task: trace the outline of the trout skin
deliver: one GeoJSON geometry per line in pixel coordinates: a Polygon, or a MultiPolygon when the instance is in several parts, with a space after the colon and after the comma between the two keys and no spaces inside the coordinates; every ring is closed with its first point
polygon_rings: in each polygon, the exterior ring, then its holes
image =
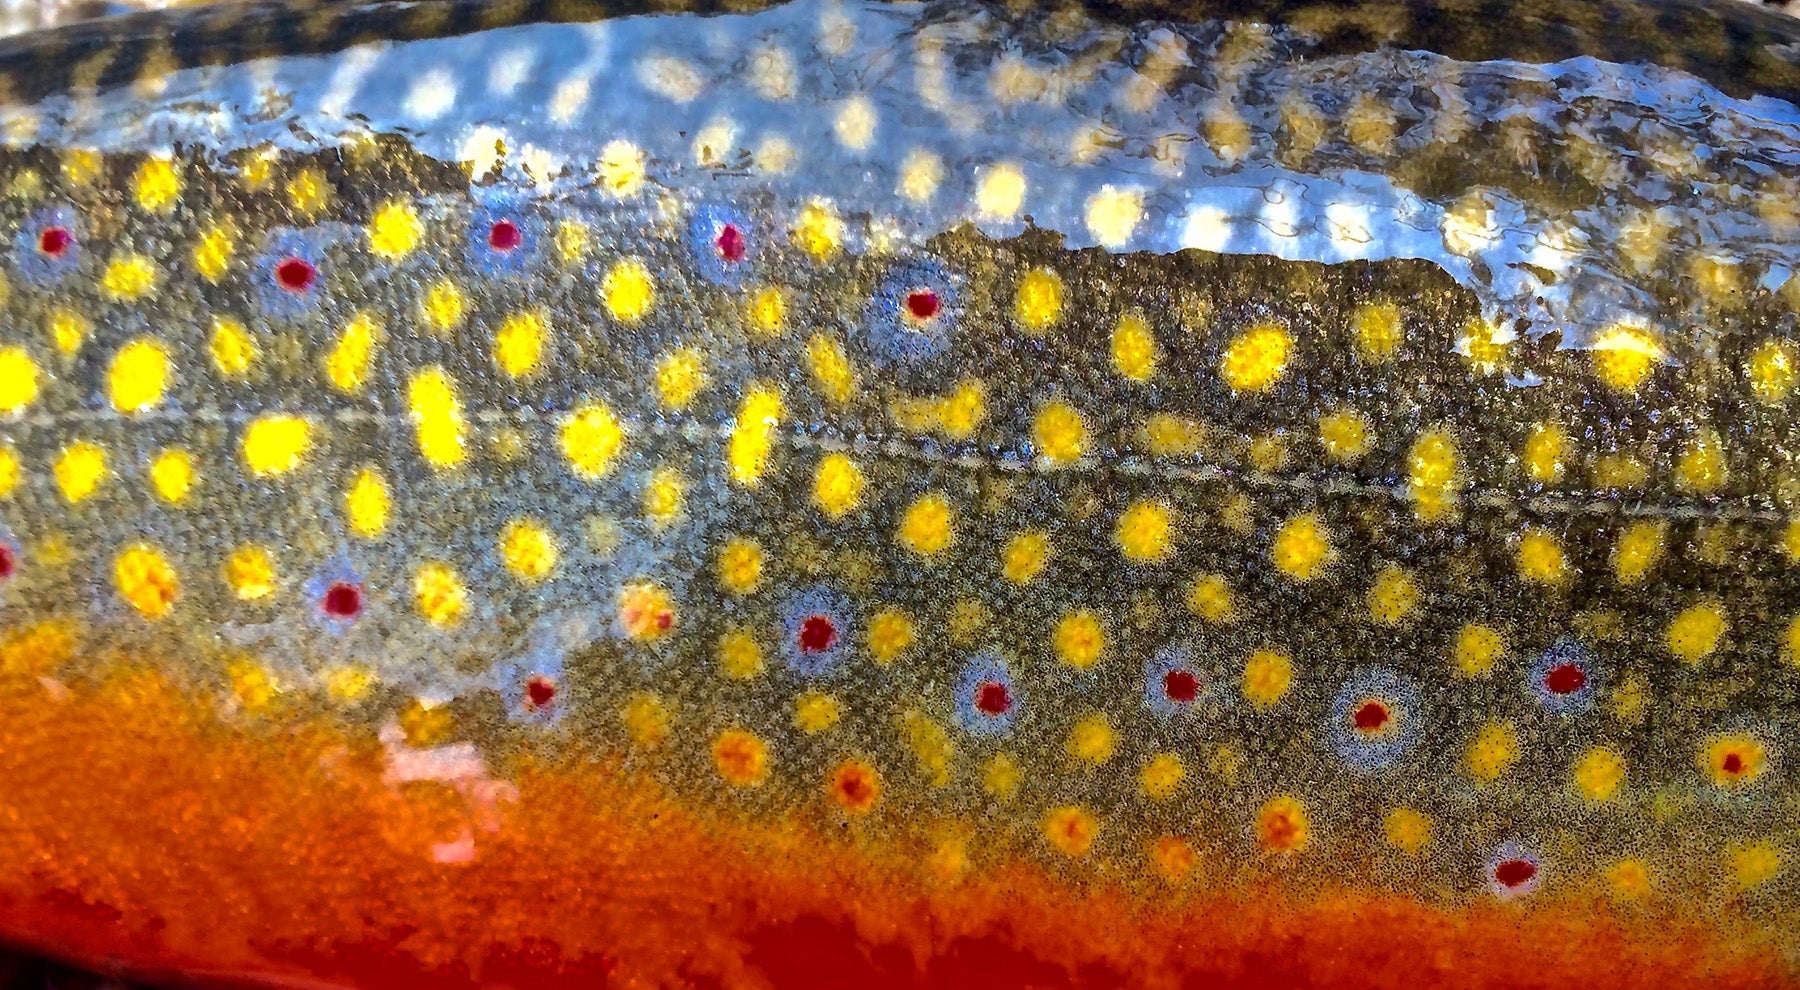
{"type": "Polygon", "coordinates": [[[1800,978],[1800,814],[1790,762],[1800,718],[1800,465],[1793,431],[1800,294],[1800,36],[1786,20],[1706,5],[1018,5],[794,3],[605,11],[572,4],[224,5],[110,19],[6,42],[0,67],[0,930],[15,943],[152,981],[213,986],[1793,986],[1800,978]]]}

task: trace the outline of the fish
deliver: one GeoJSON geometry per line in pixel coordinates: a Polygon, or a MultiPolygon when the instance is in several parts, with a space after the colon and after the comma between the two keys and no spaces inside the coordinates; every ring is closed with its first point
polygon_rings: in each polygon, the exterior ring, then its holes
{"type": "Polygon", "coordinates": [[[163,986],[1786,987],[1800,985],[1800,809],[1791,766],[1800,722],[1800,332],[1800,25],[1749,7],[1673,0],[1374,3],[759,0],[636,2],[231,2],[107,17],[0,41],[0,936],[17,948],[163,986]]]}

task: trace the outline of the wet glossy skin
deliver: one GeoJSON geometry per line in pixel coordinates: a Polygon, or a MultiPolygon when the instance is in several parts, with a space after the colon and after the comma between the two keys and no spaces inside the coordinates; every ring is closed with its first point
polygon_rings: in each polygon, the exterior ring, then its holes
{"type": "Polygon", "coordinates": [[[0,431],[0,923],[28,946],[198,983],[847,985],[1785,985],[1795,980],[1797,814],[1789,769],[1800,675],[1794,318],[1796,114],[1780,22],[1683,6],[1522,8],[1507,28],[1489,10],[1017,8],[798,4],[701,16],[501,7],[203,12],[85,27],[13,49],[0,164],[0,431]]]}

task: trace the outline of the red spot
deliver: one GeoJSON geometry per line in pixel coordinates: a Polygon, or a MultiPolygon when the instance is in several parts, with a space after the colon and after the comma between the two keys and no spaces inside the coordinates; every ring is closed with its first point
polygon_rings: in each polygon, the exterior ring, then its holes
{"type": "Polygon", "coordinates": [[[1362,703],[1352,715],[1354,726],[1361,732],[1375,732],[1384,728],[1392,718],[1388,706],[1379,701],[1370,700],[1362,703]]]}
{"type": "Polygon", "coordinates": [[[490,229],[488,240],[491,247],[497,251],[508,252],[519,247],[523,239],[522,230],[512,221],[505,218],[494,223],[490,229]]]}
{"type": "Polygon", "coordinates": [[[306,291],[312,287],[317,277],[317,270],[312,264],[298,257],[289,257],[275,264],[274,273],[278,284],[285,290],[297,293],[306,291]]]}
{"type": "Polygon", "coordinates": [[[532,678],[526,683],[526,694],[532,708],[543,708],[547,706],[555,699],[557,692],[556,685],[546,677],[540,675],[532,678]]]}
{"type": "Polygon", "coordinates": [[[1186,704],[1193,702],[1197,696],[1199,687],[1199,680],[1192,672],[1182,669],[1175,669],[1167,672],[1163,679],[1163,686],[1166,696],[1177,703],[1186,704]]]}
{"type": "Polygon", "coordinates": [[[811,653],[823,652],[831,648],[837,640],[838,635],[834,625],[828,617],[821,615],[813,615],[806,618],[801,624],[798,637],[799,645],[803,651],[811,653]]]}
{"type": "Polygon", "coordinates": [[[735,225],[725,224],[716,238],[715,245],[720,257],[725,261],[735,263],[741,261],[746,253],[746,245],[743,235],[735,225]]]}
{"type": "Polygon", "coordinates": [[[1515,889],[1531,881],[1538,871],[1537,866],[1529,860],[1518,858],[1504,860],[1494,867],[1494,879],[1501,885],[1509,889],[1515,889]]]}
{"type": "Polygon", "coordinates": [[[61,257],[73,243],[73,236],[67,229],[59,226],[44,228],[39,237],[39,248],[41,253],[53,257],[61,257]]]}
{"type": "Polygon", "coordinates": [[[1736,752],[1728,752],[1724,757],[1721,763],[1721,768],[1725,774],[1735,776],[1742,773],[1744,768],[1743,760],[1740,754],[1736,752]]]}
{"type": "Polygon", "coordinates": [[[322,606],[325,613],[332,618],[345,619],[353,619],[359,614],[362,606],[362,594],[359,585],[345,582],[338,582],[330,586],[325,593],[322,606]]]}
{"type": "Polygon", "coordinates": [[[10,578],[16,570],[16,558],[14,550],[9,546],[0,543],[0,579],[10,578]]]}
{"type": "Polygon", "coordinates": [[[1587,682],[1587,674],[1575,663],[1563,663],[1552,668],[1545,674],[1544,681],[1545,688],[1554,694],[1563,695],[1572,694],[1581,690],[1587,682]]]}
{"type": "Polygon", "coordinates": [[[674,618],[673,613],[665,610],[658,613],[655,620],[658,629],[663,630],[667,630],[672,626],[674,618]]]}
{"type": "Polygon", "coordinates": [[[908,313],[917,321],[927,321],[938,315],[941,305],[939,297],[934,291],[921,289],[910,292],[906,297],[905,304],[908,313]]]}
{"type": "Polygon", "coordinates": [[[1006,714],[1012,706],[1012,700],[1009,689],[1005,684],[996,682],[982,682],[977,685],[975,693],[975,707],[983,714],[996,717],[1006,714]]]}

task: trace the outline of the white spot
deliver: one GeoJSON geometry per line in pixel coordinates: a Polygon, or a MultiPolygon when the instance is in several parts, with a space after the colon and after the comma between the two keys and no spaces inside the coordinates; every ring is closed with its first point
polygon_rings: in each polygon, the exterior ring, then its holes
{"type": "Polygon", "coordinates": [[[839,4],[833,4],[820,16],[820,31],[818,47],[821,52],[834,57],[842,57],[848,54],[854,45],[856,37],[856,23],[839,4]]]}
{"type": "Polygon", "coordinates": [[[505,132],[491,125],[481,125],[472,129],[459,150],[459,160],[472,166],[472,175],[478,179],[487,176],[505,158],[508,138],[505,132]]]}
{"type": "Polygon", "coordinates": [[[857,95],[844,102],[839,111],[835,123],[835,130],[838,141],[850,150],[864,151],[872,144],[878,120],[875,106],[866,96],[857,95]]]}
{"type": "Polygon", "coordinates": [[[584,74],[573,76],[564,80],[555,90],[549,103],[549,111],[552,122],[559,126],[566,126],[580,113],[587,103],[590,95],[591,85],[589,78],[584,74]]]}
{"type": "Polygon", "coordinates": [[[796,76],[793,60],[786,50],[775,46],[766,46],[753,53],[749,68],[752,85],[763,98],[770,100],[791,100],[796,92],[796,76]]]}
{"type": "Polygon", "coordinates": [[[491,93],[498,96],[509,96],[528,79],[536,59],[536,52],[529,48],[515,47],[501,53],[489,67],[488,88],[491,93]]]}
{"type": "Polygon", "coordinates": [[[449,69],[437,68],[416,77],[405,103],[405,112],[414,119],[423,122],[429,122],[440,118],[454,106],[457,96],[455,80],[449,69]]]}
{"type": "Polygon", "coordinates": [[[977,207],[984,217],[999,220],[1010,220],[1016,215],[1022,206],[1027,187],[1027,182],[1022,170],[1016,163],[1004,162],[988,168],[979,179],[976,194],[977,207]]]}
{"type": "Polygon", "coordinates": [[[736,123],[728,118],[716,118],[700,130],[694,139],[692,151],[696,164],[702,167],[715,169],[727,167],[736,144],[736,123]]]}
{"type": "Polygon", "coordinates": [[[1088,200],[1086,210],[1086,224],[1090,233],[1105,248],[1119,248],[1126,244],[1142,219],[1144,197],[1141,190],[1115,187],[1109,184],[1103,186],[1088,200]]]}
{"type": "Polygon", "coordinates": [[[755,166],[765,173],[780,174],[788,172],[798,160],[798,153],[791,143],[779,134],[765,137],[754,153],[755,166]]]}
{"type": "Polygon", "coordinates": [[[1494,210],[1483,196],[1471,193],[1444,215],[1441,227],[1445,247],[1453,254],[1466,257],[1482,252],[1491,247],[1500,238],[1494,210]]]}
{"type": "Polygon", "coordinates": [[[1336,200],[1325,206],[1323,222],[1324,230],[1334,246],[1342,253],[1349,254],[1355,253],[1372,242],[1375,237],[1369,225],[1371,217],[1369,209],[1365,205],[1348,201],[1336,200]]]}
{"type": "Polygon", "coordinates": [[[562,168],[561,160],[553,152],[539,146],[527,144],[519,152],[519,164],[540,190],[547,190],[555,177],[562,168]]]}
{"type": "Polygon", "coordinates": [[[1216,253],[1224,253],[1234,234],[1233,219],[1226,211],[1217,207],[1201,206],[1190,209],[1182,235],[1182,246],[1216,253]]]}
{"type": "Polygon", "coordinates": [[[674,102],[686,104],[697,98],[704,88],[705,82],[699,71],[690,63],[680,58],[664,55],[654,55],[641,60],[638,65],[638,76],[641,83],[648,89],[674,102]]]}

